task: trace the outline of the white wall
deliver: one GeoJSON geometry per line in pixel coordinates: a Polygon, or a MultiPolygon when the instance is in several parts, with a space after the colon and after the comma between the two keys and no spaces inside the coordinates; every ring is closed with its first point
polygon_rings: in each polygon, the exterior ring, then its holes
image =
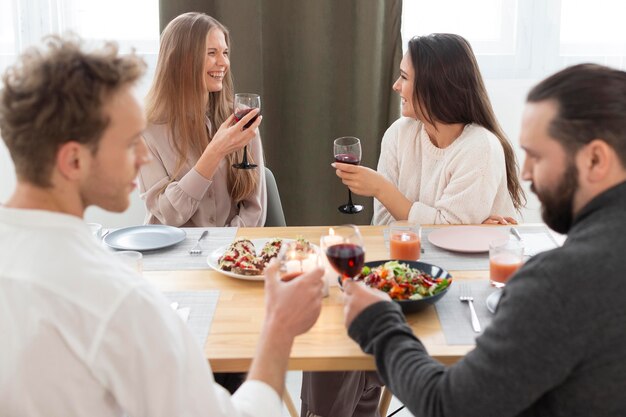
{"type": "MultiPolygon", "coordinates": [[[[520,165],[523,161],[524,156],[518,144],[521,116],[527,92],[535,84],[536,80],[486,80],[486,85],[499,121],[515,147],[520,165]]],[[[132,194],[130,208],[123,214],[110,213],[94,207],[88,209],[85,216],[86,221],[101,223],[106,227],[119,227],[142,224],[145,214],[145,208],[137,190],[132,194]]],[[[0,146],[0,202],[5,201],[10,195],[15,185],[15,177],[11,160],[3,142],[0,146]]],[[[539,204],[534,195],[528,191],[528,184],[523,184],[527,193],[528,203],[522,213],[524,222],[540,222],[539,204]]],[[[143,95],[147,92],[149,81],[154,68],[151,64],[150,71],[138,89],[138,94],[143,95]]]]}

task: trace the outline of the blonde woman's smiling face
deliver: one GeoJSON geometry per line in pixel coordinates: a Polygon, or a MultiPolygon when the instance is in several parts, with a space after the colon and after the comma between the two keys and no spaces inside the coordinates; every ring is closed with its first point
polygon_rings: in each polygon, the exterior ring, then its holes
{"type": "Polygon", "coordinates": [[[221,91],[223,87],[223,80],[230,66],[228,45],[227,45],[224,33],[219,28],[213,28],[208,32],[206,40],[206,52],[204,70],[204,78],[206,87],[208,92],[214,92],[221,91]]]}

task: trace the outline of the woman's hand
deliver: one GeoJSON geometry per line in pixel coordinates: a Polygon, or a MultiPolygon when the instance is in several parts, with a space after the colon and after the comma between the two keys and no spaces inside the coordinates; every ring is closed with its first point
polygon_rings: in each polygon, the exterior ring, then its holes
{"type": "Polygon", "coordinates": [[[373,197],[377,197],[378,195],[385,186],[387,182],[385,178],[376,171],[366,167],[336,162],[330,165],[336,169],[336,174],[349,189],[354,193],[362,196],[373,197]]]}
{"type": "Polygon", "coordinates": [[[258,133],[257,129],[263,117],[259,115],[257,119],[252,123],[250,127],[244,129],[244,126],[260,113],[260,109],[254,109],[244,116],[242,119],[235,123],[235,117],[232,115],[222,123],[204,152],[209,152],[217,154],[222,158],[229,154],[238,150],[247,145],[258,133]]]}
{"type": "Polygon", "coordinates": [[[484,224],[505,225],[513,224],[511,225],[517,225],[517,223],[516,219],[506,216],[492,215],[486,219],[481,223],[484,224]]]}
{"type": "Polygon", "coordinates": [[[258,127],[263,119],[260,115],[249,127],[244,129],[244,126],[254,118],[260,111],[258,108],[247,113],[241,120],[235,123],[235,118],[233,114],[223,122],[198,160],[195,166],[196,171],[205,178],[210,179],[214,174],[223,158],[247,145],[258,133],[258,127]]]}

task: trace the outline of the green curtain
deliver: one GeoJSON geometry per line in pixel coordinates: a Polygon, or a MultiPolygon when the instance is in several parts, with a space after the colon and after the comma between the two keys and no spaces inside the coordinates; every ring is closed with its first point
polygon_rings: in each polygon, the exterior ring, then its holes
{"type": "Polygon", "coordinates": [[[356,216],[338,213],[337,207],[347,201],[347,190],[336,176],[330,164],[333,160],[332,140],[341,136],[355,136],[361,139],[363,151],[362,164],[375,169],[380,151],[380,141],[385,130],[399,115],[399,99],[391,87],[397,75],[402,52],[400,28],[402,4],[400,0],[160,0],[161,29],[176,15],[189,11],[205,12],[221,21],[231,32],[231,64],[236,91],[261,93],[263,121],[261,131],[267,164],[276,177],[288,225],[368,224],[372,216],[372,198],[355,197],[355,202],[365,205],[364,211],[356,216]]]}

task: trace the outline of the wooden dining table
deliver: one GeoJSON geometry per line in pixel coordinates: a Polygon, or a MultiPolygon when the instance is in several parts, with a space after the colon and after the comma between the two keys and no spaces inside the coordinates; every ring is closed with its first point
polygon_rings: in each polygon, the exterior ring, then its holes
{"type": "MultiPolygon", "coordinates": [[[[256,350],[265,313],[264,286],[263,282],[236,279],[212,270],[181,270],[177,271],[145,271],[144,276],[163,291],[219,290],[219,299],[204,349],[204,353],[214,372],[244,372],[248,370],[256,350]]],[[[349,370],[375,370],[375,364],[372,356],[363,353],[358,345],[348,336],[344,323],[342,292],[332,278],[328,297],[324,298],[321,313],[315,325],[309,331],[295,338],[288,365],[290,370],[328,371],[349,370]]],[[[430,306],[424,310],[406,315],[408,323],[433,357],[445,364],[453,364],[473,349],[474,345],[448,345],[434,307],[430,306]]],[[[308,227],[238,228],[237,236],[252,239],[278,237],[295,239],[301,237],[315,243],[320,242],[320,237],[328,232],[328,227],[317,226],[308,227]]],[[[390,258],[383,234],[384,226],[359,226],[363,238],[367,261],[383,260],[390,258]]],[[[449,271],[456,281],[488,278],[488,271],[449,271]]]]}

